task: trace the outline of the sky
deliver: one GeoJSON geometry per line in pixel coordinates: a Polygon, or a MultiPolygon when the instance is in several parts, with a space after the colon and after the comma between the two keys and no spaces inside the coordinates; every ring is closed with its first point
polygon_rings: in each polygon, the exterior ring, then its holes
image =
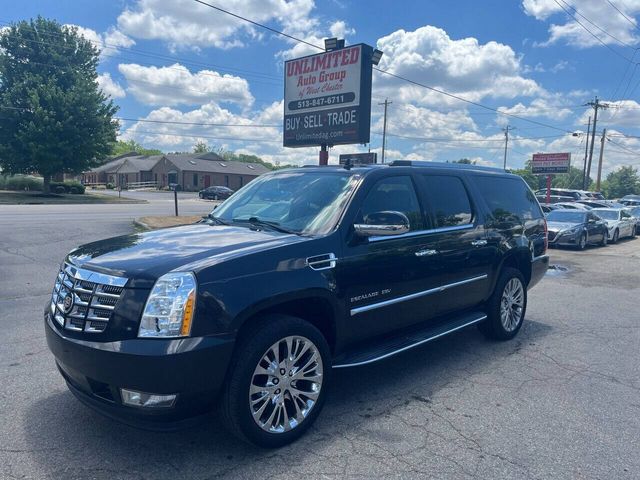
{"type": "MultiPolygon", "coordinates": [[[[379,68],[472,102],[466,102],[374,71],[373,78],[371,137],[370,145],[344,145],[330,148],[330,163],[337,163],[339,154],[382,150],[383,100],[389,99],[385,158],[448,161],[468,158],[482,165],[503,166],[505,127],[510,126],[507,167],[522,168],[534,152],[572,152],[572,165],[582,168],[586,143],[586,124],[594,109],[584,105],[597,97],[610,108],[599,110],[594,159],[598,156],[602,131],[606,128],[603,168],[604,174],[623,165],[640,166],[640,53],[639,0],[453,0],[447,1],[325,0],[209,0],[214,5],[319,46],[326,37],[346,38],[346,44],[367,43],[384,52],[379,68]]],[[[238,19],[191,0],[107,0],[1,1],[0,27],[40,15],[74,27],[100,49],[99,86],[119,105],[120,138],[168,152],[189,150],[200,140],[215,148],[255,155],[277,164],[317,164],[318,148],[282,148],[284,60],[318,52],[309,46],[238,19]]]]}

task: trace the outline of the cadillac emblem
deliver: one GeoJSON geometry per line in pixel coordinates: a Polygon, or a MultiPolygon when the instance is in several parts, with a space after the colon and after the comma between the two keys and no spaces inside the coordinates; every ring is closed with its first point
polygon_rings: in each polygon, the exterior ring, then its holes
{"type": "Polygon", "coordinates": [[[73,294],[71,293],[70,293],[65,296],[65,297],[63,301],[63,310],[65,314],[69,314],[73,308],[74,304],[73,298],[73,294]]]}

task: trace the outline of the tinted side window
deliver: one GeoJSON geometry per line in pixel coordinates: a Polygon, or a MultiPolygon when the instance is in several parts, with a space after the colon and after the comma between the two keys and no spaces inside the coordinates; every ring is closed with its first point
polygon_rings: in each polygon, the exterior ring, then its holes
{"type": "Polygon", "coordinates": [[[521,222],[542,217],[542,213],[539,205],[533,194],[524,182],[520,180],[511,178],[492,176],[476,176],[474,179],[494,218],[499,221],[513,221],[514,217],[521,222]]]}
{"type": "Polygon", "coordinates": [[[367,215],[377,212],[386,211],[397,211],[403,213],[409,218],[411,230],[419,230],[424,228],[424,224],[422,215],[413,183],[409,176],[396,176],[379,179],[369,192],[362,205],[359,217],[363,222],[367,215]]]}
{"type": "Polygon", "coordinates": [[[473,216],[471,205],[466,189],[459,177],[440,175],[424,175],[426,190],[426,198],[435,218],[435,227],[438,228],[471,224],[473,216]]]}

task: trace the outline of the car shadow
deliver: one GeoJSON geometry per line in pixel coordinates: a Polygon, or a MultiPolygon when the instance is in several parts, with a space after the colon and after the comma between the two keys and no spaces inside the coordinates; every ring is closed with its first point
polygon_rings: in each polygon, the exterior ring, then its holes
{"type": "MultiPolygon", "coordinates": [[[[344,437],[355,428],[368,430],[380,416],[393,414],[394,410],[416,402],[429,417],[431,398],[448,385],[473,373],[496,372],[494,365],[503,368],[509,355],[518,355],[523,345],[540,341],[553,330],[540,319],[526,321],[518,337],[508,342],[486,341],[475,328],[469,328],[374,364],[357,368],[333,370],[333,380],[323,412],[314,426],[298,442],[275,451],[256,448],[238,441],[223,429],[214,415],[209,416],[197,426],[174,432],[160,433],[140,430],[115,422],[86,407],[65,390],[34,401],[22,422],[31,457],[48,477],[69,479],[78,478],[117,479],[140,478],[211,478],[232,474],[252,478],[264,474],[267,464],[280,473],[304,462],[307,455],[320,455],[329,449],[337,437],[344,437]]],[[[397,431],[371,432],[370,435],[384,435],[379,441],[390,442],[399,441],[402,426],[397,431]]]]}

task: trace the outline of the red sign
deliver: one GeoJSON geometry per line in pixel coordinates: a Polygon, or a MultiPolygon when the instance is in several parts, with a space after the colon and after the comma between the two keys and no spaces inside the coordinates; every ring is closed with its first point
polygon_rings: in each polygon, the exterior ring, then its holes
{"type": "Polygon", "coordinates": [[[567,152],[568,153],[542,153],[534,154],[532,160],[532,174],[545,174],[568,173],[570,165],[571,154],[567,152]]]}

